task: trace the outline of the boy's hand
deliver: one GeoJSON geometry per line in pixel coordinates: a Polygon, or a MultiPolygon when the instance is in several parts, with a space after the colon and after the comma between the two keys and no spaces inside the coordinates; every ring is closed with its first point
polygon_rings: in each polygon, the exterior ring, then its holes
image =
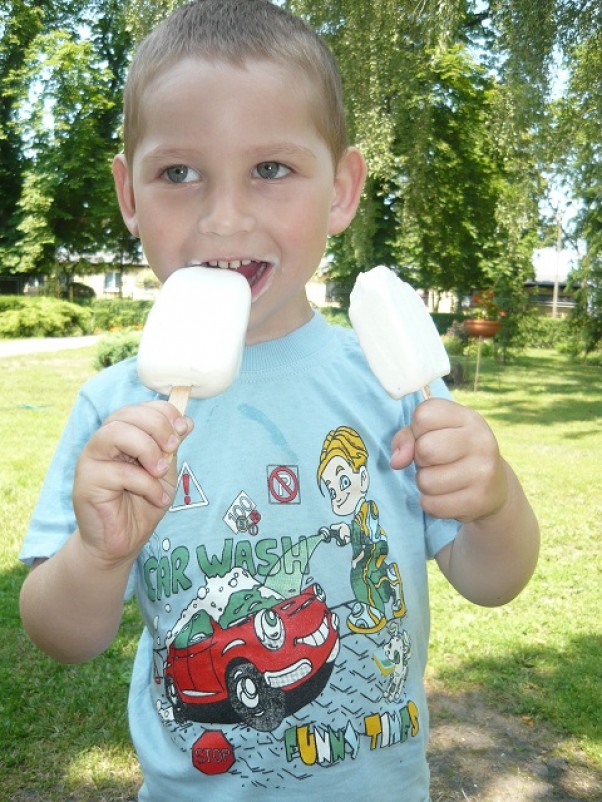
{"type": "Polygon", "coordinates": [[[164,401],[154,401],[146,404],[123,407],[108,418],[92,437],[81,453],[76,469],[73,497],[74,507],[81,539],[101,563],[109,567],[125,562],[132,562],[164,514],[175,494],[177,475],[176,461],[171,459],[183,439],[192,431],[193,423],[189,418],[181,416],[176,408],[164,401]]]}
{"type": "Polygon", "coordinates": [[[430,399],[417,406],[411,424],[398,432],[392,440],[391,466],[396,469],[404,468],[414,461],[418,469],[417,484],[421,494],[421,504],[426,513],[439,518],[454,518],[466,523],[492,515],[501,509],[506,500],[508,491],[506,474],[496,439],[486,421],[477,413],[452,401],[441,399],[430,399]]]}

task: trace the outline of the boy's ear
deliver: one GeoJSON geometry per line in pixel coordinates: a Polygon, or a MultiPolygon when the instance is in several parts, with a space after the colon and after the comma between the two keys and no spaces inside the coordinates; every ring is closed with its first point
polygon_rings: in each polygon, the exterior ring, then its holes
{"type": "Polygon", "coordinates": [[[360,151],[353,147],[349,147],[343,154],[338,164],[335,176],[335,193],[330,213],[328,235],[338,234],[345,230],[352,221],[358,207],[366,176],[367,169],[365,161],[360,151]]]}
{"type": "Polygon", "coordinates": [[[137,220],[136,207],[132,183],[128,165],[124,154],[119,154],[113,158],[112,169],[119,206],[124,221],[128,229],[133,236],[138,237],[139,233],[137,220]]]}

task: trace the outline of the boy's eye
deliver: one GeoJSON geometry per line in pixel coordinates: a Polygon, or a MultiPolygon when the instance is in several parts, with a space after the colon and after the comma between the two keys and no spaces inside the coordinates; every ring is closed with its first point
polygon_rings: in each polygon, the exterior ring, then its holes
{"type": "Polygon", "coordinates": [[[167,168],[164,172],[165,177],[172,183],[187,183],[198,179],[199,175],[195,170],[184,165],[177,165],[167,168]]]}
{"type": "Polygon", "coordinates": [[[351,484],[351,482],[348,476],[344,475],[342,475],[340,479],[340,489],[344,491],[345,490],[349,488],[351,484]]]}
{"type": "Polygon", "coordinates": [[[266,179],[275,179],[282,178],[287,175],[290,171],[286,166],[278,162],[265,162],[258,164],[254,171],[259,178],[266,179]]]}

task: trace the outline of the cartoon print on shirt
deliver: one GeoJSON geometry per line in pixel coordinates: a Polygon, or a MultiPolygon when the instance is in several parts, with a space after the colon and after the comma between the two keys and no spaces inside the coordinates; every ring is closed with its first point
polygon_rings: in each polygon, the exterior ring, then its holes
{"type": "Polygon", "coordinates": [[[388,552],[388,546],[385,532],[381,526],[376,502],[367,498],[370,479],[367,466],[368,451],[359,433],[350,427],[342,426],[328,433],[323,444],[317,476],[318,486],[325,485],[329,493],[333,512],[340,517],[354,515],[351,523],[335,523],[320,530],[326,540],[333,538],[341,545],[352,544],[352,557],[350,582],[356,601],[347,620],[347,625],[351,631],[361,634],[372,634],[380,631],[386,624],[386,606],[390,601],[393,618],[402,618],[406,611],[402,588],[402,582],[397,563],[385,563],[388,552]]]}
{"type": "Polygon", "coordinates": [[[192,509],[203,506],[207,506],[209,502],[201,485],[187,463],[183,461],[179,473],[175,496],[169,511],[174,512],[182,510],[192,509]]]}
{"type": "Polygon", "coordinates": [[[267,479],[269,502],[275,504],[280,504],[284,505],[301,503],[299,469],[297,465],[267,465],[267,479]]]}
{"type": "Polygon", "coordinates": [[[253,500],[245,491],[241,491],[231,504],[223,519],[224,521],[234,533],[248,533],[256,537],[259,533],[259,524],[261,520],[261,515],[257,508],[256,504],[253,500]]]}
{"type": "MultiPolygon", "coordinates": [[[[398,563],[387,561],[388,545],[376,502],[368,498],[369,479],[367,449],[357,430],[342,426],[326,435],[317,472],[319,489],[328,488],[331,511],[349,521],[338,521],[311,534],[266,531],[276,518],[264,508],[261,515],[252,492],[240,491],[217,519],[226,530],[221,546],[200,536],[195,546],[155,535],[144,549],[143,572],[146,595],[157,611],[150,634],[153,640],[156,713],[178,743],[189,752],[194,766],[204,774],[235,773],[250,780],[260,772],[266,787],[278,788],[282,774],[264,768],[277,757],[286,774],[302,781],[309,769],[357,759],[361,749],[375,750],[400,745],[420,732],[419,711],[406,689],[412,649],[409,632],[401,624],[406,612],[398,563]],[[329,593],[331,574],[324,566],[347,566],[351,547],[349,582],[336,580],[329,593]],[[184,607],[175,597],[185,593],[184,607]]],[[[272,462],[267,468],[268,492],[263,502],[284,509],[301,501],[298,491],[302,465],[272,462]]],[[[194,520],[187,513],[182,522],[194,520]]]]}
{"type": "Polygon", "coordinates": [[[207,585],[199,590],[197,598],[183,613],[169,640],[164,672],[166,694],[173,708],[174,719],[180,723],[186,720],[227,723],[240,722],[257,730],[270,731],[278,727],[284,718],[310,702],[322,691],[331,674],[339,647],[337,615],[328,609],[325,595],[319,585],[313,584],[294,597],[284,598],[259,583],[247,571],[236,569],[225,576],[208,580],[207,585]]]}
{"type": "Polygon", "coordinates": [[[382,674],[388,678],[388,684],[382,696],[386,701],[397,702],[402,698],[407,677],[411,652],[411,645],[408,630],[402,629],[399,619],[387,624],[387,632],[391,635],[390,640],[386,641],[383,647],[374,654],[374,659],[382,674]]]}

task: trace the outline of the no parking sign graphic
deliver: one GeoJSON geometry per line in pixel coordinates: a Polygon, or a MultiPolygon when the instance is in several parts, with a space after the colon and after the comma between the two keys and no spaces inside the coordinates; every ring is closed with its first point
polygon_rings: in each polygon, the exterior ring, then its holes
{"type": "Polygon", "coordinates": [[[299,471],[297,466],[283,465],[270,465],[267,469],[267,478],[270,503],[281,504],[300,504],[300,494],[299,471]]]}

